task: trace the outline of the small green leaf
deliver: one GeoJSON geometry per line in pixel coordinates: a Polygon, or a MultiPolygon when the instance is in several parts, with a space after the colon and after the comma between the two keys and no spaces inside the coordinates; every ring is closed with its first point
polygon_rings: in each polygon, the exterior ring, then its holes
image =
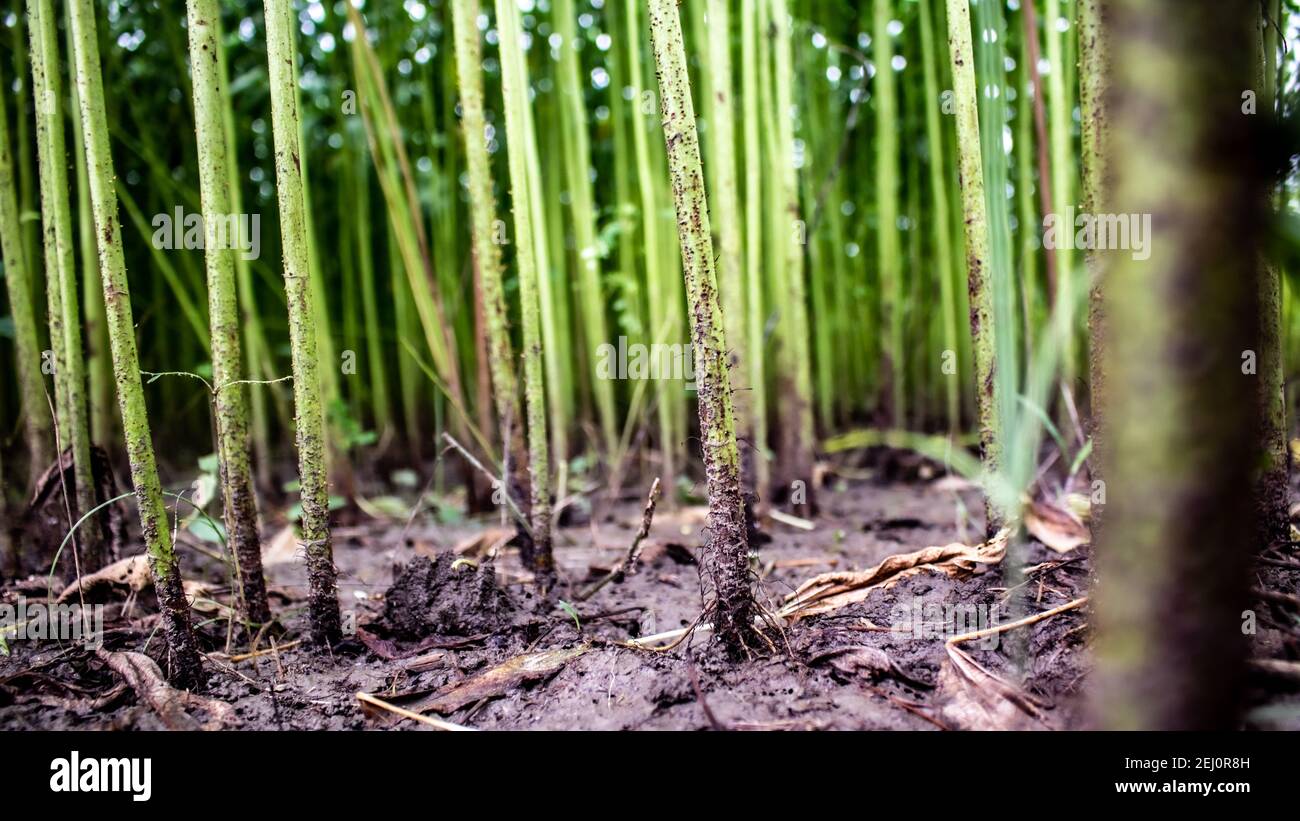
{"type": "Polygon", "coordinates": [[[558,603],[559,607],[568,615],[573,619],[576,629],[581,632],[581,625],[577,609],[570,603],[562,599],[558,603]]]}

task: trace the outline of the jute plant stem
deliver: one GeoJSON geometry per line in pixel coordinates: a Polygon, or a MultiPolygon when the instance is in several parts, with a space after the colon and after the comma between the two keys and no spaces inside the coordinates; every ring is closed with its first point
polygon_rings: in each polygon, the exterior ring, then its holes
{"type": "MultiPolygon", "coordinates": [[[[80,294],[77,286],[69,196],[57,30],[57,22],[51,0],[28,0],[28,21],[30,26],[33,87],[36,102],[37,140],[45,250],[45,262],[50,342],[54,355],[57,421],[60,441],[72,451],[75,490],[74,512],[80,514],[94,507],[95,492],[90,457],[90,438],[80,318],[80,294]]],[[[81,541],[81,560],[91,567],[99,566],[99,528],[89,528],[81,541]]]]}
{"type": "Polygon", "coordinates": [[[700,425],[709,504],[708,525],[704,572],[716,634],[730,653],[738,656],[751,652],[757,644],[753,619],[757,611],[748,559],[748,542],[740,484],[740,470],[724,331],[717,293],[714,254],[695,117],[678,9],[675,0],[649,0],[649,17],[660,91],[660,112],[668,158],[697,369],[700,425]]]}
{"type": "Polygon", "coordinates": [[[533,545],[532,566],[540,587],[549,590],[554,581],[554,562],[551,550],[551,507],[545,383],[536,249],[529,189],[535,177],[530,174],[529,154],[524,143],[526,133],[523,108],[527,105],[526,75],[517,38],[521,37],[514,0],[495,0],[503,47],[507,38],[514,38],[514,48],[502,48],[502,84],[505,103],[507,148],[516,244],[523,341],[524,383],[533,545]]]}
{"type": "Polygon", "coordinates": [[[256,504],[251,470],[247,392],[243,383],[239,315],[234,262],[238,242],[252,238],[234,236],[243,218],[232,211],[223,100],[225,92],[219,57],[219,5],[217,0],[187,0],[190,63],[194,101],[209,303],[213,383],[224,387],[213,396],[224,513],[229,547],[238,567],[241,613],[251,623],[266,623],[271,617],[263,576],[256,504]]]}
{"type": "MultiPolygon", "coordinates": [[[[497,224],[496,204],[487,145],[483,98],[481,35],[477,26],[480,9],[478,0],[454,0],[452,7],[463,133],[465,137],[474,259],[481,285],[491,382],[507,470],[503,491],[522,506],[523,515],[527,518],[529,507],[529,468],[517,379],[503,287],[503,270],[500,248],[496,240],[497,224]]],[[[531,543],[520,546],[522,555],[532,557],[531,543]]],[[[525,529],[520,529],[520,538],[530,539],[525,529]]]]}
{"type": "Polygon", "coordinates": [[[307,561],[312,639],[321,644],[339,640],[341,628],[329,523],[326,459],[327,440],[317,359],[317,336],[308,263],[305,206],[303,197],[298,99],[294,67],[298,56],[294,40],[297,29],[290,0],[265,0],[265,10],[270,90],[283,262],[294,379],[294,397],[302,511],[301,534],[307,561]]]}
{"type": "Polygon", "coordinates": [[[29,476],[34,480],[52,460],[52,420],[44,400],[45,389],[40,368],[41,359],[31,289],[31,271],[25,253],[6,112],[0,105],[0,249],[4,262],[4,278],[14,327],[15,369],[23,406],[24,437],[29,455],[29,476]]]}
{"type": "Polygon", "coordinates": [[[73,51],[101,275],[112,358],[127,453],[141,521],[142,535],[162,613],[163,632],[170,652],[169,680],[180,687],[197,683],[201,671],[190,620],[189,607],[182,588],[179,565],[168,530],[166,512],[155,460],[135,341],[135,331],[121,239],[95,20],[92,0],[71,0],[70,19],[73,31],[73,51]]]}
{"type": "MultiPolygon", "coordinates": [[[[993,325],[993,299],[989,267],[989,240],[980,141],[980,129],[968,0],[947,0],[949,34],[948,38],[954,88],[954,109],[958,139],[958,150],[966,244],[968,289],[970,301],[970,324],[975,363],[978,412],[983,465],[989,477],[997,473],[1001,460],[1002,439],[994,364],[996,330],[993,325]]],[[[986,498],[987,529],[991,534],[1001,528],[1002,515],[986,498]]]]}

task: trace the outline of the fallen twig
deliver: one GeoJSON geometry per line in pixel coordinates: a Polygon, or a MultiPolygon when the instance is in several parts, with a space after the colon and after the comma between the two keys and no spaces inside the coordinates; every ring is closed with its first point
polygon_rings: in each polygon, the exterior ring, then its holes
{"type": "Polygon", "coordinates": [[[621,583],[629,571],[634,571],[641,552],[641,546],[648,535],[653,521],[657,503],[661,494],[661,480],[657,477],[652,484],[643,513],[641,524],[625,556],[619,564],[606,575],[581,592],[576,598],[577,601],[586,601],[606,585],[612,581],[621,583]]]}

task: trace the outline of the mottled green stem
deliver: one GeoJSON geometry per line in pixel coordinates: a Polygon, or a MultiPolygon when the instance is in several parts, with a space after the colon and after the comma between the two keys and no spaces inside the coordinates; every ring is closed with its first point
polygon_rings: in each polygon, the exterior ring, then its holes
{"type": "Polygon", "coordinates": [[[1259,403],[1242,400],[1258,390],[1257,377],[1243,370],[1243,353],[1257,343],[1259,267],[1267,188],[1256,157],[1257,122],[1239,114],[1242,93],[1254,80],[1251,19],[1240,4],[1216,0],[1180,0],[1176,13],[1156,0],[1111,0],[1105,20],[1114,80],[1107,95],[1109,131],[1106,149],[1114,179],[1108,210],[1150,218],[1145,255],[1110,250],[1106,284],[1107,447],[1107,520],[1094,552],[1098,559],[1095,709],[1105,728],[1153,730],[1225,729],[1238,727],[1247,640],[1249,561],[1256,533],[1249,526],[1252,475],[1259,462],[1259,403]]]}
{"type": "MultiPolygon", "coordinates": [[[[508,471],[507,490],[526,518],[530,514],[529,466],[516,372],[503,285],[503,269],[500,248],[495,239],[497,216],[487,137],[483,98],[481,34],[477,26],[480,9],[478,0],[455,0],[452,5],[462,125],[465,137],[474,259],[477,266],[481,285],[491,383],[508,471]]],[[[532,540],[522,527],[518,535],[526,564],[532,561],[532,540]]]]}
{"type": "Polygon", "coordinates": [[[502,88],[505,107],[507,147],[519,282],[523,345],[525,407],[528,443],[533,554],[532,567],[540,587],[548,591],[554,582],[555,572],[551,544],[551,506],[545,382],[542,345],[542,328],[538,279],[538,254],[534,239],[533,212],[530,199],[530,187],[538,182],[536,174],[530,174],[530,157],[526,145],[525,107],[529,104],[522,48],[518,47],[521,34],[515,0],[495,0],[503,47],[509,37],[516,47],[501,49],[502,88]]]}
{"type": "Polygon", "coordinates": [[[747,538],[724,327],[717,292],[713,244],[684,45],[676,0],[649,0],[649,17],[660,91],[661,116],[669,164],[698,377],[699,416],[709,504],[707,544],[704,553],[704,572],[715,634],[731,654],[738,656],[755,651],[753,579],[749,569],[747,538]]]}
{"type": "Polygon", "coordinates": [[[14,329],[15,367],[21,400],[25,440],[29,457],[28,474],[34,480],[52,460],[52,423],[45,397],[45,389],[40,367],[41,359],[31,287],[31,271],[25,254],[6,112],[0,105],[0,249],[4,262],[4,277],[14,329]]]}
{"type": "Polygon", "coordinates": [[[329,523],[326,459],[327,442],[317,355],[317,333],[308,260],[306,210],[303,196],[298,96],[295,83],[297,51],[294,39],[297,27],[290,0],[265,0],[269,76],[284,275],[289,318],[301,500],[301,539],[306,553],[310,598],[311,631],[314,641],[327,644],[340,639],[341,627],[329,523]]]}
{"type": "Polygon", "coordinates": [[[242,616],[257,625],[271,620],[263,575],[257,513],[250,462],[249,420],[241,356],[240,325],[235,274],[235,259],[240,242],[253,239],[231,235],[236,226],[246,224],[232,209],[227,152],[224,97],[225,91],[219,56],[219,6],[217,0],[188,0],[187,9],[190,63],[193,90],[202,211],[205,229],[205,258],[208,283],[215,412],[225,521],[230,548],[238,569],[242,616]]]}
{"type": "MultiPolygon", "coordinates": [[[[33,87],[36,101],[38,150],[51,340],[56,370],[56,404],[59,441],[72,452],[75,486],[74,519],[95,507],[95,492],[90,453],[90,436],[80,318],[80,295],[77,285],[69,195],[62,96],[58,56],[57,22],[51,0],[28,0],[28,13],[31,36],[33,87]]],[[[100,530],[93,527],[79,532],[81,562],[91,570],[102,564],[100,530]]]]}
{"type": "Polygon", "coordinates": [[[872,55],[876,71],[873,79],[876,99],[875,133],[876,143],[876,197],[878,241],[877,263],[879,271],[881,298],[880,314],[885,325],[883,343],[885,372],[891,389],[890,415],[895,427],[904,428],[907,418],[906,372],[903,354],[903,311],[902,264],[898,232],[898,193],[899,129],[896,78],[892,66],[893,40],[887,28],[891,20],[890,0],[873,0],[872,55]]]}
{"type": "Polygon", "coordinates": [[[94,9],[91,0],[70,0],[76,82],[78,87],[91,196],[107,322],[127,454],[141,520],[142,533],[162,613],[162,627],[170,653],[169,680],[182,687],[197,683],[201,670],[191,626],[189,608],[182,588],[179,564],[171,540],[151,438],[135,340],[135,332],[118,216],[94,9]]]}
{"type": "MultiPolygon", "coordinates": [[[[993,327],[993,296],[990,278],[988,226],[981,155],[980,131],[968,0],[947,0],[949,35],[948,39],[954,86],[954,110],[958,139],[959,170],[965,231],[971,336],[975,367],[978,415],[983,464],[990,479],[998,473],[1001,461],[1002,440],[995,368],[995,340],[998,330],[993,327]]],[[[1004,515],[986,497],[986,528],[990,533],[999,529],[1004,515]]]]}

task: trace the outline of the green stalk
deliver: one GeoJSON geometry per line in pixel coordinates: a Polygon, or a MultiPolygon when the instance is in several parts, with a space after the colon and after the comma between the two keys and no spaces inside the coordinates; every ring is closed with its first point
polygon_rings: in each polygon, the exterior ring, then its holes
{"type": "Polygon", "coordinates": [[[0,105],[0,248],[4,261],[4,279],[14,326],[15,368],[21,401],[24,435],[29,458],[29,478],[33,482],[53,459],[52,421],[44,399],[45,387],[40,368],[41,358],[31,291],[30,272],[25,254],[6,112],[0,105]]]}
{"type": "MultiPolygon", "coordinates": [[[[593,352],[597,346],[609,341],[601,279],[600,257],[596,238],[594,201],[589,170],[591,155],[588,133],[588,119],[578,51],[573,0],[556,0],[553,17],[561,39],[558,82],[561,120],[567,150],[564,154],[567,189],[570,195],[577,254],[579,299],[588,351],[593,352]]],[[[616,449],[617,431],[612,380],[594,379],[592,385],[606,456],[616,449]]]]}
{"type": "MultiPolygon", "coordinates": [[[[1058,30],[1058,20],[1069,20],[1063,8],[1068,0],[1047,0],[1049,13],[1045,16],[1047,55],[1051,68],[1048,78],[1049,115],[1048,120],[1053,208],[1058,222],[1066,219],[1067,212],[1074,206],[1071,102],[1067,89],[1066,77],[1068,64],[1064,56],[1066,33],[1058,30]]],[[[1059,243],[1055,253],[1058,273],[1057,289],[1067,292],[1073,292],[1074,260],[1071,242],[1059,243]]],[[[1074,335],[1069,333],[1066,338],[1068,347],[1063,353],[1062,379],[1067,385],[1072,383],[1075,370],[1074,335]]],[[[1064,231],[1074,231],[1073,225],[1062,225],[1064,231]]]]}
{"type": "MultiPolygon", "coordinates": [[[[57,25],[51,0],[28,0],[28,14],[31,33],[33,88],[37,103],[38,159],[40,169],[51,342],[54,351],[58,440],[72,453],[75,490],[72,511],[74,519],[95,507],[95,488],[92,474],[84,360],[79,313],[80,295],[77,285],[71,221],[60,74],[58,64],[57,25]]],[[[88,568],[97,568],[101,562],[99,528],[89,528],[83,533],[80,556],[88,568]]]]}
{"type": "Polygon", "coordinates": [[[293,372],[302,513],[301,519],[302,541],[307,557],[312,639],[321,644],[339,640],[341,629],[328,516],[328,489],[325,459],[327,444],[317,353],[318,330],[314,325],[313,293],[309,276],[305,203],[303,197],[298,96],[295,82],[297,55],[295,42],[296,22],[289,0],[265,0],[265,14],[276,173],[293,372]]]}
{"type": "Polygon", "coordinates": [[[757,609],[753,596],[753,580],[749,570],[748,548],[724,326],[717,294],[713,245],[684,46],[676,0],[649,0],[649,17],[660,90],[661,116],[671,176],[684,276],[690,305],[692,344],[696,352],[701,436],[706,471],[709,506],[704,574],[709,584],[707,607],[711,611],[715,635],[733,656],[749,655],[756,647],[753,619],[757,609]]]}
{"type": "MultiPolygon", "coordinates": [[[[1109,117],[1104,101],[1108,82],[1109,48],[1109,32],[1103,12],[1104,0],[1080,0],[1078,7],[1080,63],[1081,159],[1083,183],[1083,207],[1087,213],[1095,214],[1108,210],[1108,145],[1109,117]]],[[[1100,451],[1106,446],[1105,412],[1108,402],[1105,395],[1106,375],[1104,346],[1107,336],[1104,285],[1108,268],[1106,255],[1090,251],[1086,256],[1086,266],[1089,282],[1088,314],[1089,350],[1089,392],[1091,413],[1090,432],[1100,451]]],[[[1093,459],[1090,464],[1092,481],[1102,481],[1103,459],[1093,459]]],[[[1104,511],[1100,508],[1094,513],[1099,522],[1104,511]]]]}
{"type": "MultiPolygon", "coordinates": [[[[483,97],[481,36],[476,24],[480,11],[479,0],[454,0],[452,8],[454,22],[456,58],[468,174],[474,261],[477,267],[482,295],[492,390],[509,472],[506,490],[519,506],[523,516],[529,516],[529,465],[503,283],[503,268],[499,246],[493,238],[497,217],[490,158],[487,149],[483,97]]],[[[521,553],[530,565],[532,560],[532,543],[526,531],[520,528],[521,553]]]]}
{"type": "MultiPolygon", "coordinates": [[[[919,2],[923,70],[926,105],[926,138],[929,149],[929,182],[932,201],[935,249],[940,287],[942,338],[944,349],[958,356],[960,349],[958,339],[959,322],[957,312],[956,287],[947,183],[944,171],[947,157],[940,125],[940,97],[938,75],[938,59],[930,0],[919,2]]],[[[946,416],[950,433],[956,433],[960,427],[960,368],[958,373],[945,374],[943,380],[946,416]]]]}
{"type": "Polygon", "coordinates": [[[759,96],[757,8],[758,0],[741,0],[741,50],[742,114],[745,169],[745,257],[746,349],[749,355],[748,371],[750,388],[749,411],[752,417],[752,438],[750,445],[754,455],[754,490],[760,500],[768,499],[770,478],[767,451],[768,428],[766,387],[763,280],[763,236],[762,223],[764,163],[760,139],[759,96]]]}
{"type": "MultiPolygon", "coordinates": [[[[680,342],[670,337],[676,311],[669,301],[669,293],[664,284],[664,266],[661,262],[662,241],[659,235],[659,205],[647,131],[646,114],[643,110],[645,95],[641,46],[640,3],[636,0],[627,0],[625,18],[626,38],[630,69],[628,81],[633,93],[633,141],[639,191],[647,289],[646,290],[650,339],[652,343],[667,343],[680,342]]],[[[664,501],[671,508],[676,497],[672,490],[675,486],[678,456],[678,430],[675,425],[673,389],[668,379],[658,379],[655,386],[663,467],[660,475],[664,485],[670,489],[664,501]]]]}
{"type": "MultiPolygon", "coordinates": [[[[169,681],[179,686],[191,686],[199,681],[201,670],[190,621],[189,608],[181,584],[179,564],[171,542],[159,477],[155,462],[136,347],[134,327],[113,181],[114,175],[106,115],[94,10],[91,0],[70,0],[76,82],[78,87],[93,212],[109,336],[127,454],[141,520],[142,534],[162,612],[163,631],[170,653],[169,681]]],[[[45,0],[46,21],[52,20],[45,0]]]]}
{"type": "MultiPolygon", "coordinates": [[[[1264,546],[1286,544],[1290,541],[1288,432],[1286,416],[1285,379],[1283,356],[1283,310],[1282,291],[1278,268],[1272,260],[1261,259],[1259,288],[1260,328],[1258,359],[1259,381],[1259,399],[1262,410],[1262,460],[1257,481],[1261,541],[1264,546]]],[[[1271,2],[1262,8],[1256,24],[1260,32],[1256,62],[1257,71],[1256,86],[1259,90],[1259,105],[1271,124],[1276,118],[1277,78],[1275,68],[1277,45],[1278,10],[1271,2]]]]}
{"type": "Polygon", "coordinates": [[[903,297],[901,256],[898,234],[898,196],[899,128],[895,78],[892,66],[893,43],[887,27],[891,17],[890,0],[874,0],[872,42],[876,92],[875,140],[876,144],[876,203],[879,241],[877,259],[881,291],[880,311],[885,325],[883,344],[885,370],[891,389],[890,417],[897,428],[905,426],[907,417],[905,373],[903,353],[903,297]]]}
{"type": "MultiPolygon", "coordinates": [[[[250,262],[240,254],[234,254],[234,260],[240,318],[243,331],[243,347],[247,372],[251,378],[269,381],[279,377],[274,368],[274,360],[258,307],[250,262]]],[[[221,95],[228,174],[231,212],[238,214],[244,213],[240,168],[236,136],[236,126],[232,98],[229,92],[229,76],[219,14],[212,23],[216,33],[219,83],[225,91],[221,95]]],[[[258,481],[264,486],[270,485],[272,452],[267,398],[269,393],[280,407],[281,418],[287,419],[288,415],[283,403],[279,385],[250,387],[251,432],[258,481]]]]}
{"type": "Polygon", "coordinates": [[[1241,355],[1258,340],[1259,266],[1269,188],[1251,151],[1258,132],[1250,116],[1240,116],[1241,94],[1258,79],[1252,18],[1241,5],[1210,0],[1184,0],[1172,14],[1168,4],[1148,0],[1107,0],[1106,26],[1114,80],[1106,96],[1106,149],[1114,182],[1107,194],[1107,211],[1149,216],[1148,256],[1111,250],[1105,287],[1108,426],[1106,523],[1095,549],[1099,569],[1094,706],[1103,729],[1224,730],[1240,726],[1246,673],[1249,560],[1256,546],[1251,519],[1251,477],[1259,465],[1259,404],[1241,399],[1259,389],[1256,377],[1243,374],[1241,355]]]}
{"type": "Polygon", "coordinates": [[[271,620],[262,570],[261,552],[251,468],[247,396],[243,380],[234,259],[238,253],[230,235],[223,244],[215,232],[223,220],[240,220],[242,216],[232,210],[223,99],[226,95],[219,58],[219,5],[217,0],[187,0],[187,21],[205,243],[214,392],[214,412],[217,432],[225,526],[238,571],[242,616],[257,625],[271,620]]]}
{"type": "Polygon", "coordinates": [[[545,383],[538,278],[538,250],[536,246],[530,190],[536,178],[526,143],[527,74],[519,41],[521,34],[514,0],[496,0],[497,21],[501,38],[502,90],[505,108],[507,150],[516,243],[516,263],[518,267],[523,343],[525,405],[529,459],[531,518],[533,541],[533,569],[540,587],[548,591],[554,583],[555,570],[551,547],[551,507],[545,383]]]}
{"type": "MultiPolygon", "coordinates": [[[[746,349],[746,294],[744,286],[744,256],[736,157],[736,136],[731,57],[731,24],[728,0],[708,0],[707,14],[709,143],[711,164],[716,185],[712,195],[717,217],[719,285],[729,354],[728,370],[740,384],[744,384],[750,357],[746,349]]],[[[748,412],[752,397],[750,391],[736,391],[734,397],[739,425],[738,434],[752,445],[754,438],[752,413],[748,412]]],[[[754,479],[752,450],[745,450],[741,456],[746,491],[752,492],[754,479]]]]}
{"type": "MultiPolygon", "coordinates": [[[[1001,329],[993,325],[993,288],[990,267],[989,231],[981,153],[980,127],[968,0],[947,0],[949,44],[954,90],[954,110],[958,139],[958,151],[966,245],[966,254],[972,345],[974,357],[982,461],[989,478],[998,474],[1002,456],[1000,379],[995,379],[995,343],[1001,329]]],[[[1003,515],[986,496],[986,528],[991,533],[999,529],[1003,515]]]]}
{"type": "Polygon", "coordinates": [[[801,515],[808,515],[815,510],[813,476],[814,444],[811,363],[807,313],[805,247],[808,229],[802,218],[799,199],[798,169],[795,164],[795,125],[790,17],[785,0],[770,0],[770,29],[773,51],[776,154],[779,172],[780,233],[775,234],[783,277],[784,343],[781,348],[783,459],[787,481],[802,483],[804,501],[794,506],[801,515]]]}
{"type": "MultiPolygon", "coordinates": [[[[83,273],[81,295],[84,305],[85,366],[88,376],[91,442],[105,448],[111,439],[113,426],[111,365],[104,316],[103,293],[95,261],[96,253],[93,219],[89,197],[89,186],[82,132],[78,92],[74,84],[69,90],[75,161],[77,208],[77,226],[81,269],[83,273]]],[[[67,51],[72,52],[70,23],[65,32],[67,51]]]]}

